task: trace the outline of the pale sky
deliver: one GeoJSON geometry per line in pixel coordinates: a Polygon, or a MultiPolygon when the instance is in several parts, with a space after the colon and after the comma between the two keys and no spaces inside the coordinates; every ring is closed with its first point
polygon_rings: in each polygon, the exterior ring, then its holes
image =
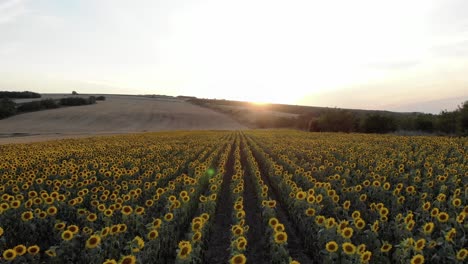
{"type": "Polygon", "coordinates": [[[30,90],[45,93],[60,93],[75,90],[81,93],[110,93],[188,95],[203,97],[348,108],[379,109],[401,111],[420,111],[436,113],[443,109],[453,109],[468,97],[468,0],[326,0],[290,0],[286,1],[264,0],[238,0],[234,1],[214,0],[127,0],[0,0],[0,90],[30,90]]]}

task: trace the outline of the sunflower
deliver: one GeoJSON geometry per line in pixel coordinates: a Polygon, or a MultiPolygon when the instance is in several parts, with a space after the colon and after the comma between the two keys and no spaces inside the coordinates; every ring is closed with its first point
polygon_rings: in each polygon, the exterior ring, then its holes
{"type": "Polygon", "coordinates": [[[433,208],[431,211],[431,216],[433,217],[437,217],[439,213],[439,209],[437,208],[433,208]]]}
{"type": "MultiPolygon", "coordinates": [[[[123,206],[121,210],[122,214],[126,215],[126,216],[130,215],[133,211],[133,208],[130,206],[127,205],[123,206]]],[[[133,257],[135,256],[130,256],[133,257]]]]}
{"type": "Polygon", "coordinates": [[[29,255],[31,255],[33,256],[40,252],[41,250],[38,245],[35,245],[28,247],[28,251],[29,255]]]}
{"type": "Polygon", "coordinates": [[[315,203],[316,199],[316,197],[312,194],[311,194],[307,197],[307,201],[310,205],[311,204],[315,203]]]}
{"type": "Polygon", "coordinates": [[[331,241],[327,243],[326,244],[326,250],[329,252],[336,252],[338,249],[338,245],[335,241],[331,241]]]}
{"type": "Polygon", "coordinates": [[[414,249],[419,252],[422,251],[426,244],[426,240],[423,238],[420,239],[415,242],[414,249]]]}
{"type": "Polygon", "coordinates": [[[171,213],[167,213],[164,215],[164,219],[169,222],[170,221],[172,221],[174,217],[175,216],[171,213]]]}
{"type": "Polygon", "coordinates": [[[361,264],[362,263],[368,263],[370,260],[372,255],[371,251],[366,251],[362,253],[360,257],[361,264]]]}
{"type": "Polygon", "coordinates": [[[274,227],[274,231],[277,232],[284,232],[285,230],[285,226],[282,224],[278,224],[274,227]]]}
{"type": "Polygon", "coordinates": [[[365,223],[366,224],[364,220],[360,218],[356,219],[354,223],[355,227],[359,229],[360,230],[361,230],[365,227],[365,223]]]}
{"type": "Polygon", "coordinates": [[[158,231],[156,230],[152,230],[147,234],[147,238],[150,240],[153,240],[157,238],[159,235],[158,231]]]}
{"type": "Polygon", "coordinates": [[[119,264],[135,264],[136,262],[136,257],[132,255],[129,255],[122,257],[119,262],[119,264]]]}
{"type": "Polygon", "coordinates": [[[96,248],[101,242],[101,237],[97,235],[91,235],[86,242],[86,248],[91,249],[96,248]]]}
{"type": "Polygon", "coordinates": [[[457,260],[464,261],[465,259],[468,255],[468,250],[464,248],[463,248],[459,250],[456,255],[457,260]]]}
{"type": "Polygon", "coordinates": [[[205,218],[205,221],[209,220],[210,216],[208,213],[203,213],[200,215],[204,220],[205,218]]]}
{"type": "Polygon", "coordinates": [[[100,233],[101,238],[102,237],[105,237],[110,234],[110,228],[108,227],[106,227],[102,229],[100,233]]]}
{"type": "Polygon", "coordinates": [[[246,249],[247,243],[247,239],[244,237],[243,236],[239,237],[236,241],[236,245],[238,250],[240,251],[244,251],[246,249]]]}
{"type": "Polygon", "coordinates": [[[21,245],[18,245],[13,248],[17,254],[18,256],[22,256],[23,255],[27,252],[27,248],[24,245],[20,244],[21,245]]]}
{"type": "Polygon", "coordinates": [[[366,250],[366,244],[361,244],[359,245],[358,245],[356,249],[356,253],[360,254],[359,255],[363,254],[366,250]]]}
{"type": "Polygon", "coordinates": [[[113,214],[113,210],[109,209],[105,209],[107,210],[104,210],[104,215],[107,217],[111,217],[113,214]]]}
{"type": "Polygon", "coordinates": [[[447,232],[445,236],[445,240],[449,242],[453,242],[453,239],[456,235],[456,230],[457,229],[453,228],[451,229],[447,232]]]}
{"type": "Polygon", "coordinates": [[[240,236],[243,235],[244,231],[244,228],[242,226],[238,225],[233,225],[235,226],[232,226],[231,230],[232,234],[236,236],[240,236]]]}
{"type": "Polygon", "coordinates": [[[341,232],[342,237],[348,239],[350,239],[352,237],[353,233],[353,229],[349,227],[345,227],[341,232]]]}
{"type": "Polygon", "coordinates": [[[431,203],[428,201],[424,203],[422,207],[422,208],[424,211],[428,211],[431,207],[431,203]]]}
{"type": "Polygon", "coordinates": [[[27,212],[23,212],[21,215],[21,216],[22,221],[26,221],[24,222],[32,220],[34,217],[33,213],[30,211],[25,211],[27,212]]]}
{"type": "Polygon", "coordinates": [[[66,241],[70,241],[74,236],[74,233],[69,230],[65,230],[63,233],[62,231],[61,238],[66,241]]]}
{"type": "Polygon", "coordinates": [[[430,222],[425,224],[424,223],[423,230],[424,234],[431,234],[433,232],[434,228],[434,223],[430,222]]]}
{"type": "Polygon", "coordinates": [[[390,251],[392,249],[392,245],[387,242],[385,242],[381,247],[381,252],[385,253],[390,251]]]}
{"type": "Polygon", "coordinates": [[[354,211],[352,214],[352,218],[355,219],[357,219],[361,217],[361,215],[359,211],[354,211]]]}
{"type": "Polygon", "coordinates": [[[297,191],[296,198],[298,200],[303,200],[307,197],[307,193],[303,191],[299,191],[298,193],[297,191]]]}
{"type": "Polygon", "coordinates": [[[464,213],[463,212],[461,213],[457,216],[456,221],[459,223],[463,223],[466,217],[464,213]]]}
{"type": "Polygon", "coordinates": [[[438,221],[444,223],[448,221],[449,219],[449,215],[445,212],[440,212],[437,217],[438,221]]]}
{"type": "Polygon", "coordinates": [[[87,220],[90,222],[93,222],[97,220],[97,215],[95,213],[91,213],[87,216],[87,220]]]}
{"type": "Polygon", "coordinates": [[[62,222],[58,223],[57,223],[54,225],[55,229],[59,230],[63,230],[66,226],[66,224],[62,222]]]}
{"type": "Polygon", "coordinates": [[[287,242],[287,237],[288,239],[287,233],[283,232],[275,232],[274,235],[274,239],[275,243],[279,244],[283,244],[287,242]]]}
{"type": "Polygon", "coordinates": [[[305,214],[310,217],[310,216],[314,216],[316,211],[315,210],[314,208],[309,208],[305,210],[305,214]]]}
{"type": "Polygon", "coordinates": [[[183,259],[187,259],[190,254],[192,250],[192,246],[190,242],[186,241],[181,241],[179,244],[178,258],[183,259]]]}
{"type": "Polygon", "coordinates": [[[4,251],[2,255],[5,260],[10,261],[14,260],[16,258],[17,254],[15,250],[12,249],[8,249],[4,251]]]}
{"type": "Polygon", "coordinates": [[[354,244],[347,242],[346,242],[342,244],[342,248],[345,253],[349,255],[355,254],[356,252],[356,246],[354,244]]]}
{"type": "Polygon", "coordinates": [[[343,204],[343,208],[346,210],[349,210],[351,203],[348,199],[347,202],[346,200],[343,204]]]}
{"type": "Polygon", "coordinates": [[[79,227],[76,225],[72,225],[68,226],[67,230],[68,230],[74,234],[74,235],[78,233],[79,231],[79,227]]]}
{"type": "Polygon", "coordinates": [[[279,220],[277,218],[273,217],[274,218],[270,218],[268,222],[269,226],[272,227],[276,226],[279,222],[279,220]]]}
{"type": "Polygon", "coordinates": [[[247,259],[244,254],[238,254],[234,255],[230,260],[229,263],[232,264],[245,264],[247,259]]]}
{"type": "Polygon", "coordinates": [[[315,217],[315,222],[319,225],[323,225],[324,221],[325,223],[326,218],[324,216],[320,215],[315,217]]]}
{"type": "Polygon", "coordinates": [[[197,242],[201,240],[202,236],[202,233],[197,231],[198,232],[195,232],[192,236],[192,240],[197,242]]]}
{"type": "Polygon", "coordinates": [[[268,201],[267,202],[267,206],[271,208],[275,208],[276,206],[276,200],[270,200],[268,201]]]}
{"type": "Polygon", "coordinates": [[[140,206],[139,206],[135,209],[135,213],[139,215],[140,215],[144,214],[145,210],[145,208],[140,206]]]}
{"type": "Polygon", "coordinates": [[[55,206],[52,206],[47,209],[47,214],[51,216],[53,216],[57,214],[58,210],[55,206]]]}
{"type": "Polygon", "coordinates": [[[108,259],[104,261],[103,264],[117,264],[117,261],[113,259],[108,259]]]}
{"type": "Polygon", "coordinates": [[[139,249],[145,248],[144,247],[145,244],[144,241],[140,236],[136,236],[133,240],[132,242],[135,243],[138,248],[139,249]]]}
{"type": "Polygon", "coordinates": [[[414,256],[413,257],[410,262],[412,264],[423,264],[425,260],[424,256],[420,254],[418,254],[414,256]]]}

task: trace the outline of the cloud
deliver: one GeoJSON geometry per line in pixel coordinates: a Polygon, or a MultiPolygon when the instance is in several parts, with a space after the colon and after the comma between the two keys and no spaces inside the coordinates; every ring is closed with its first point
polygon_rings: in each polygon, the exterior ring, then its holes
{"type": "Polygon", "coordinates": [[[0,1],[0,25],[12,22],[16,20],[18,18],[27,13],[28,13],[28,9],[26,8],[25,1],[23,0],[3,0],[5,1],[0,1]]]}
{"type": "Polygon", "coordinates": [[[369,63],[368,67],[376,69],[407,69],[422,63],[422,61],[416,60],[411,60],[407,61],[400,61],[386,62],[382,62],[370,64],[369,63]]]}

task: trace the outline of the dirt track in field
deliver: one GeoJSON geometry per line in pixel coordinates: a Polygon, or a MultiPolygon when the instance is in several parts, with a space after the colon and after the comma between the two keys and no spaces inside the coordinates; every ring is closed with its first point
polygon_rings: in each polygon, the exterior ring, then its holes
{"type": "Polygon", "coordinates": [[[245,127],[226,115],[201,107],[189,103],[183,100],[170,98],[154,98],[139,96],[106,95],[106,101],[98,101],[95,105],[77,106],[20,114],[0,121],[0,144],[33,142],[76,137],[87,137],[97,135],[102,135],[174,130],[233,130],[244,129],[245,127]]]}

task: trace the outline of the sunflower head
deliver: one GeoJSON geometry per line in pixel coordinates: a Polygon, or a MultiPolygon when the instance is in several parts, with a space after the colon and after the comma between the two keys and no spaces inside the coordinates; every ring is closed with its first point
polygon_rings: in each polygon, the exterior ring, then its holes
{"type": "Polygon", "coordinates": [[[349,242],[346,242],[342,244],[342,248],[345,253],[349,255],[351,255],[356,253],[356,246],[353,244],[349,242]]]}
{"type": "Polygon", "coordinates": [[[327,243],[326,244],[326,250],[329,252],[336,252],[338,249],[338,245],[335,241],[331,241],[327,243]]]}
{"type": "Polygon", "coordinates": [[[245,264],[247,259],[244,254],[238,254],[234,255],[230,260],[229,263],[232,264],[245,264]]]}

